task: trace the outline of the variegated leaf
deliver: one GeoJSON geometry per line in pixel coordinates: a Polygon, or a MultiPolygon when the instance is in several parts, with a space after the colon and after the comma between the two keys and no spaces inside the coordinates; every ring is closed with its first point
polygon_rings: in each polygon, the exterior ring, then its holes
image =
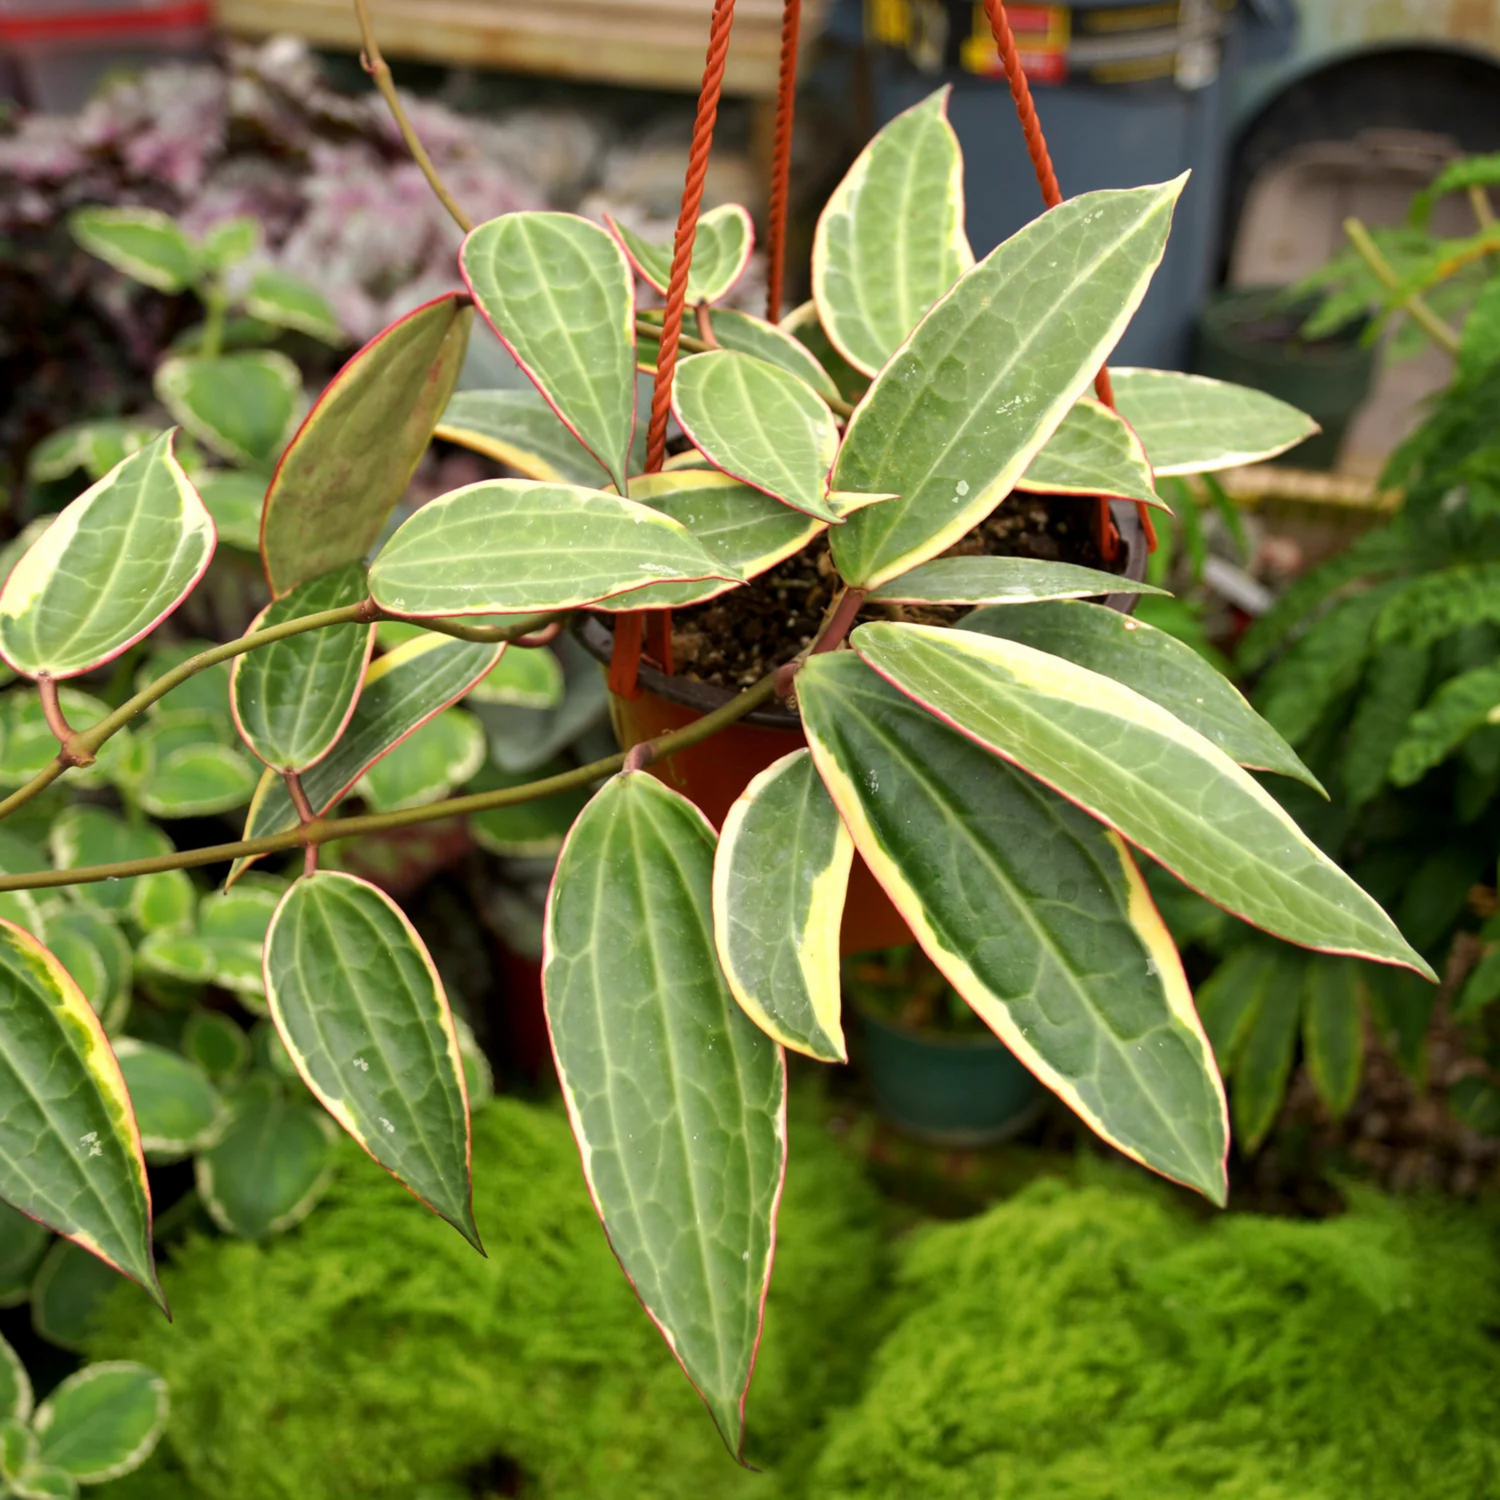
{"type": "Polygon", "coordinates": [[[1010,606],[1043,600],[1076,599],[1116,593],[1162,594],[1166,591],[1145,582],[1076,565],[1022,557],[973,556],[936,559],[903,572],[870,593],[871,601],[917,604],[977,605],[986,604],[1010,606]]]}
{"type": "MultiPolygon", "coordinates": [[[[732,289],[748,265],[754,244],[754,228],[748,211],[739,204],[723,204],[698,216],[687,285],[687,304],[716,303],[732,289]]],[[[638,275],[663,297],[668,293],[674,248],[672,244],[663,245],[652,242],[606,214],[606,219],[638,275]]]]}
{"type": "Polygon", "coordinates": [[[1018,490],[1038,493],[1113,497],[1166,507],[1156,494],[1151,466],[1139,437],[1122,417],[1091,397],[1083,397],[1075,404],[1017,482],[1018,490]]]}
{"type": "Polygon", "coordinates": [[[266,467],[276,459],[291,436],[301,411],[302,397],[301,373],[288,357],[274,350],[239,351],[218,356],[175,356],[161,361],[153,378],[155,394],[177,422],[211,450],[237,464],[266,467]]]}

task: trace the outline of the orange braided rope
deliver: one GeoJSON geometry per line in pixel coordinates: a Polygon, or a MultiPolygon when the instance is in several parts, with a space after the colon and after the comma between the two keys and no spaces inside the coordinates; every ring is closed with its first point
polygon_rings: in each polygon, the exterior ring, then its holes
{"type": "MultiPolygon", "coordinates": [[[[983,0],[1026,142],[1027,148],[1045,206],[1049,209],[1062,203],[1062,195],[1012,30],[1002,0],[983,0]]],[[[1110,516],[1110,501],[1099,498],[1098,539],[1101,552],[1108,561],[1118,556],[1119,538],[1110,516]]],[[[1115,409],[1112,386],[1107,365],[1099,370],[1095,380],[1096,395],[1103,405],[1115,409]]],[[[1156,550],[1157,538],[1148,506],[1138,501],[1136,507],[1150,552],[1156,550]]]]}
{"type": "Polygon", "coordinates": [[[767,240],[767,320],[775,324],[780,321],[784,278],[786,224],[788,207],[791,142],[794,116],[801,6],[801,0],[785,0],[780,59],[776,118],[768,209],[767,240]]]}

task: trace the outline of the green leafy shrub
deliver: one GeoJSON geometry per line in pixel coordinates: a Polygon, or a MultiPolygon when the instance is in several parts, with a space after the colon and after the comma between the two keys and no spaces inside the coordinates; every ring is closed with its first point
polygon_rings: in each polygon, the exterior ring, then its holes
{"type": "MultiPolygon", "coordinates": [[[[189,1243],[162,1278],[176,1318],[170,1329],[133,1288],[114,1301],[96,1350],[150,1354],[177,1394],[162,1459],[112,1494],[161,1500],[251,1500],[410,1496],[419,1481],[450,1476],[502,1452],[530,1477],[532,1496],[689,1497],[775,1494],[773,1482],[727,1466],[719,1441],[616,1267],[578,1172],[576,1151],[563,1114],[500,1097],[474,1120],[475,1215],[490,1255],[482,1261],[436,1217],[412,1212],[408,1196],[371,1167],[348,1164],[322,1207],[298,1232],[264,1244],[204,1238],[189,1243]]],[[[853,1393],[880,1271],[878,1202],[857,1169],[810,1119],[803,1119],[788,1178],[774,1283],[750,1415],[759,1462],[805,1467],[822,1408],[853,1393]]]]}
{"type": "Polygon", "coordinates": [[[824,1500],[1034,1500],[1348,1500],[1473,1500],[1500,1487],[1500,1350],[1491,1331],[1500,1308],[1491,1223],[1360,1193],[1347,1217],[1312,1224],[1238,1214],[1206,1222],[1111,1175],[1109,1186],[1041,1182],[975,1220],[923,1231],[909,1246],[899,1274],[899,1319],[877,1353],[863,1401],[839,1419],[806,1493],[824,1500]]]}

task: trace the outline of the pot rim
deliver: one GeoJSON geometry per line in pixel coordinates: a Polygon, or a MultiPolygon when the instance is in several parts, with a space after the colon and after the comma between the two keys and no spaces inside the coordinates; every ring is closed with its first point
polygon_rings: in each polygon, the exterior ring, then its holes
{"type": "Polygon", "coordinates": [[[1016,1061],[1014,1052],[1000,1039],[987,1029],[977,1033],[950,1033],[911,1026],[884,1015],[846,993],[844,997],[845,1003],[854,1010],[863,1024],[871,1024],[903,1039],[936,1049],[951,1050],[972,1050],[1002,1052],[1016,1061]]]}
{"type": "MultiPolygon", "coordinates": [[[[640,686],[657,697],[704,714],[714,711],[738,695],[735,690],[663,673],[642,660],[637,673],[640,686]]],[[[1134,502],[1113,500],[1110,509],[1124,547],[1124,564],[1118,575],[1140,583],[1145,577],[1148,556],[1144,531],[1134,502]]],[[[613,634],[595,614],[583,612],[574,620],[573,633],[587,651],[607,668],[612,656],[613,634]]],[[[800,713],[779,703],[752,711],[739,722],[801,734],[800,713]]],[[[1116,593],[1105,596],[1105,605],[1123,614],[1132,613],[1140,596],[1132,593],[1116,593]]]]}

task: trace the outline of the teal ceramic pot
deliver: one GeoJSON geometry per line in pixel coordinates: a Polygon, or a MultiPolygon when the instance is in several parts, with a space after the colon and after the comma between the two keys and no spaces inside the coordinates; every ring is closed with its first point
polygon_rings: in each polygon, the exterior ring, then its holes
{"type": "Polygon", "coordinates": [[[997,1142],[1025,1127],[1039,1111],[1044,1095],[1032,1074],[994,1036],[927,1033],[902,1026],[860,1007],[858,1011],[863,1042],[863,1065],[882,1114],[901,1130],[922,1139],[947,1146],[972,1147],[997,1142]]]}

